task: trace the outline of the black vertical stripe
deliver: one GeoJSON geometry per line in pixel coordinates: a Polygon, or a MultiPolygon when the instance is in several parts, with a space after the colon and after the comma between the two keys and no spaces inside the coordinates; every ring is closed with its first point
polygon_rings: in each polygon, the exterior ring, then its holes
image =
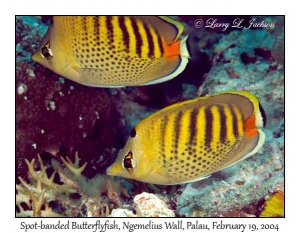
{"type": "Polygon", "coordinates": [[[206,147],[209,147],[210,149],[210,145],[213,137],[212,126],[213,117],[211,111],[211,107],[209,107],[205,109],[206,126],[205,129],[205,143],[206,147]]]}
{"type": "Polygon", "coordinates": [[[226,136],[227,138],[227,132],[226,121],[226,117],[224,109],[225,108],[221,105],[217,105],[220,115],[220,141],[223,143],[225,143],[227,139],[226,136]]]}
{"type": "Polygon", "coordinates": [[[123,41],[126,47],[126,50],[128,53],[130,44],[129,39],[129,34],[125,24],[125,16],[120,16],[118,17],[119,21],[119,25],[123,35],[123,41]]]}
{"type": "Polygon", "coordinates": [[[230,104],[229,103],[229,108],[232,116],[233,118],[233,132],[236,138],[237,136],[238,138],[238,121],[237,116],[234,110],[232,105],[230,104]]]}
{"type": "Polygon", "coordinates": [[[136,41],[136,53],[140,58],[142,54],[142,50],[141,50],[143,43],[142,38],[141,36],[138,28],[136,19],[132,18],[131,19],[132,25],[136,41]]]}
{"type": "Polygon", "coordinates": [[[189,126],[190,134],[189,140],[189,144],[192,145],[197,135],[197,117],[199,109],[200,108],[194,108],[190,114],[190,119],[189,123],[190,122],[189,126]]]}
{"type": "Polygon", "coordinates": [[[158,42],[160,53],[160,54],[164,54],[163,44],[161,36],[155,31],[155,32],[158,36],[158,42]]]}
{"type": "Polygon", "coordinates": [[[259,110],[263,119],[263,125],[265,128],[267,121],[267,117],[263,107],[262,107],[260,103],[259,104],[259,110]]]}
{"type": "Polygon", "coordinates": [[[163,119],[162,119],[161,134],[162,143],[162,147],[161,150],[162,148],[162,153],[166,152],[164,151],[165,149],[165,141],[164,137],[166,133],[166,129],[167,123],[169,119],[168,115],[165,115],[163,119]]]}
{"type": "Polygon", "coordinates": [[[148,42],[149,51],[148,53],[148,57],[153,57],[154,55],[154,45],[153,38],[151,34],[150,29],[148,25],[144,23],[143,26],[145,30],[148,42]]]}
{"type": "Polygon", "coordinates": [[[106,19],[106,26],[108,33],[108,37],[110,45],[113,45],[114,41],[114,33],[112,21],[112,16],[107,16],[106,19]]]}
{"type": "Polygon", "coordinates": [[[183,113],[180,110],[176,116],[174,123],[174,127],[175,135],[174,143],[175,149],[178,149],[179,138],[181,127],[181,121],[183,113]]]}
{"type": "Polygon", "coordinates": [[[87,18],[86,16],[82,16],[81,18],[82,22],[82,27],[84,32],[87,32],[87,24],[86,19],[87,21],[86,17],[87,18]]]}
{"type": "Polygon", "coordinates": [[[240,111],[242,118],[242,122],[245,122],[246,121],[244,112],[242,111],[240,111]]]}
{"type": "Polygon", "coordinates": [[[94,16],[93,18],[94,32],[94,36],[96,39],[96,41],[100,41],[100,32],[99,28],[100,30],[99,20],[99,16],[94,16]]]}

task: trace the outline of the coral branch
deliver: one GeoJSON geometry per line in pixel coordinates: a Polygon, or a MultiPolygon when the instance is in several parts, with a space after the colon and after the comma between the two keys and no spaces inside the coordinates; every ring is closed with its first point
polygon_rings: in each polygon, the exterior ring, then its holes
{"type": "Polygon", "coordinates": [[[37,199],[36,196],[31,192],[30,191],[30,195],[32,202],[33,217],[41,217],[41,210],[44,200],[44,198],[45,188],[37,199]]]}
{"type": "Polygon", "coordinates": [[[84,170],[87,164],[87,162],[85,163],[80,167],[79,166],[79,160],[80,160],[78,156],[78,155],[77,151],[75,157],[75,161],[73,164],[72,161],[67,157],[66,156],[66,161],[62,156],[61,159],[62,161],[67,168],[77,177],[81,176],[82,171],[84,170]]]}
{"type": "Polygon", "coordinates": [[[46,172],[46,168],[40,156],[38,156],[39,166],[40,170],[34,170],[35,160],[26,161],[28,168],[28,181],[19,176],[19,179],[21,184],[16,186],[17,193],[16,196],[16,205],[19,210],[16,216],[23,217],[60,217],[65,215],[75,217],[104,217],[110,215],[110,210],[108,204],[110,200],[115,206],[121,206],[120,192],[121,188],[120,184],[107,176],[98,174],[91,179],[88,179],[80,173],[86,168],[87,162],[80,167],[78,153],[76,153],[74,164],[68,157],[64,158],[60,157],[65,167],[56,160],[52,159],[51,163],[54,171],[49,178],[46,172]],[[61,213],[56,213],[49,205],[49,201],[55,201],[55,205],[59,205],[63,208],[55,208],[61,213]],[[60,181],[64,184],[59,184],[55,183],[55,174],[59,175],[60,181]],[[75,193],[79,195],[79,197],[74,199],[70,198],[70,193],[75,193]],[[25,202],[30,210],[24,210],[20,204],[25,202]],[[107,196],[104,200],[101,195],[105,192],[107,196]]]}
{"type": "Polygon", "coordinates": [[[43,162],[39,154],[38,155],[38,159],[40,166],[40,168],[42,171],[45,167],[43,162]]]}

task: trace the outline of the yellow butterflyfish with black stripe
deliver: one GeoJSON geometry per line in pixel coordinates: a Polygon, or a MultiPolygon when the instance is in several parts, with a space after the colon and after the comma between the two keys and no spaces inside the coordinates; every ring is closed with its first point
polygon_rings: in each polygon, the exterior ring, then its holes
{"type": "Polygon", "coordinates": [[[64,77],[87,86],[110,87],[148,85],[167,81],[175,77],[183,71],[188,63],[189,55],[187,47],[187,36],[180,40],[179,37],[183,31],[183,25],[179,22],[167,17],[145,16],[53,16],[53,23],[48,30],[40,45],[33,55],[32,59],[64,77]]]}
{"type": "Polygon", "coordinates": [[[226,91],[212,95],[174,104],[165,108],[150,116],[138,123],[131,133],[124,148],[120,152],[116,160],[107,170],[107,174],[117,176],[133,179],[148,183],[167,185],[177,184],[191,182],[203,179],[218,171],[228,167],[256,153],[264,143],[265,135],[261,129],[265,126],[266,120],[265,113],[256,96],[246,91],[226,91]]]}

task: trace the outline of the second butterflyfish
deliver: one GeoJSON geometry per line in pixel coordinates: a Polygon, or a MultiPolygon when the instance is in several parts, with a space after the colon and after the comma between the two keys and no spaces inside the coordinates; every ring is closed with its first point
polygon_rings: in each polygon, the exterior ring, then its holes
{"type": "Polygon", "coordinates": [[[179,184],[197,181],[207,177],[214,173],[230,166],[258,152],[265,140],[265,135],[262,129],[266,123],[265,113],[256,96],[246,91],[228,91],[171,105],[157,112],[143,120],[132,130],[125,146],[120,152],[116,160],[107,170],[107,174],[115,176],[119,176],[149,183],[165,185],[179,184]]]}
{"type": "Polygon", "coordinates": [[[64,77],[87,86],[109,87],[149,85],[167,81],[179,75],[185,68],[188,62],[190,56],[187,47],[187,36],[180,40],[179,37],[183,31],[183,24],[168,17],[144,16],[54,16],[52,25],[50,25],[48,30],[40,45],[33,55],[32,59],[64,77]]]}

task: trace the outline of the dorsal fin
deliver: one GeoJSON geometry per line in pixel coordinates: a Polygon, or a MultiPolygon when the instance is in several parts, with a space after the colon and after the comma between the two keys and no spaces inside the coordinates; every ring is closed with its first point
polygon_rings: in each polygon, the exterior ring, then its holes
{"type": "Polygon", "coordinates": [[[248,158],[253,155],[257,153],[258,151],[262,146],[265,140],[265,135],[263,131],[259,130],[257,130],[257,134],[255,136],[251,137],[249,137],[245,136],[241,142],[239,149],[232,155],[235,155],[231,157],[232,159],[228,161],[226,165],[221,169],[220,170],[230,167],[243,160],[248,158]]]}
{"type": "Polygon", "coordinates": [[[267,121],[265,112],[259,101],[257,97],[251,93],[247,91],[243,91],[229,90],[231,91],[226,91],[218,94],[226,94],[228,94],[226,98],[226,95],[224,97],[224,101],[228,98],[229,101],[237,106],[240,110],[243,115],[244,123],[248,124],[248,129],[250,130],[254,128],[261,128],[266,126],[266,121],[267,121]],[[231,99],[230,95],[235,95],[234,99],[231,99]]]}
{"type": "Polygon", "coordinates": [[[255,109],[257,112],[259,103],[257,98],[249,92],[245,91],[225,91],[227,92],[222,92],[207,96],[201,97],[195,99],[177,103],[167,107],[156,113],[148,117],[150,118],[154,118],[163,112],[168,111],[172,112],[173,110],[177,111],[179,108],[183,111],[187,108],[191,108],[193,106],[199,107],[205,105],[225,103],[228,104],[234,104],[242,112],[244,121],[245,121],[255,115],[255,109]]]}
{"type": "Polygon", "coordinates": [[[258,101],[256,97],[250,93],[245,91],[227,91],[229,92],[225,92],[214,95],[210,98],[210,102],[213,103],[221,103],[232,104],[236,106],[239,109],[243,116],[243,120],[245,121],[249,119],[255,115],[255,106],[258,101]]]}
{"type": "Polygon", "coordinates": [[[181,23],[174,20],[168,17],[163,16],[159,17],[151,16],[135,16],[135,18],[139,19],[147,24],[149,24],[153,26],[157,31],[159,35],[163,35],[163,36],[168,44],[171,44],[176,41],[182,32],[183,30],[183,26],[181,23]]]}

